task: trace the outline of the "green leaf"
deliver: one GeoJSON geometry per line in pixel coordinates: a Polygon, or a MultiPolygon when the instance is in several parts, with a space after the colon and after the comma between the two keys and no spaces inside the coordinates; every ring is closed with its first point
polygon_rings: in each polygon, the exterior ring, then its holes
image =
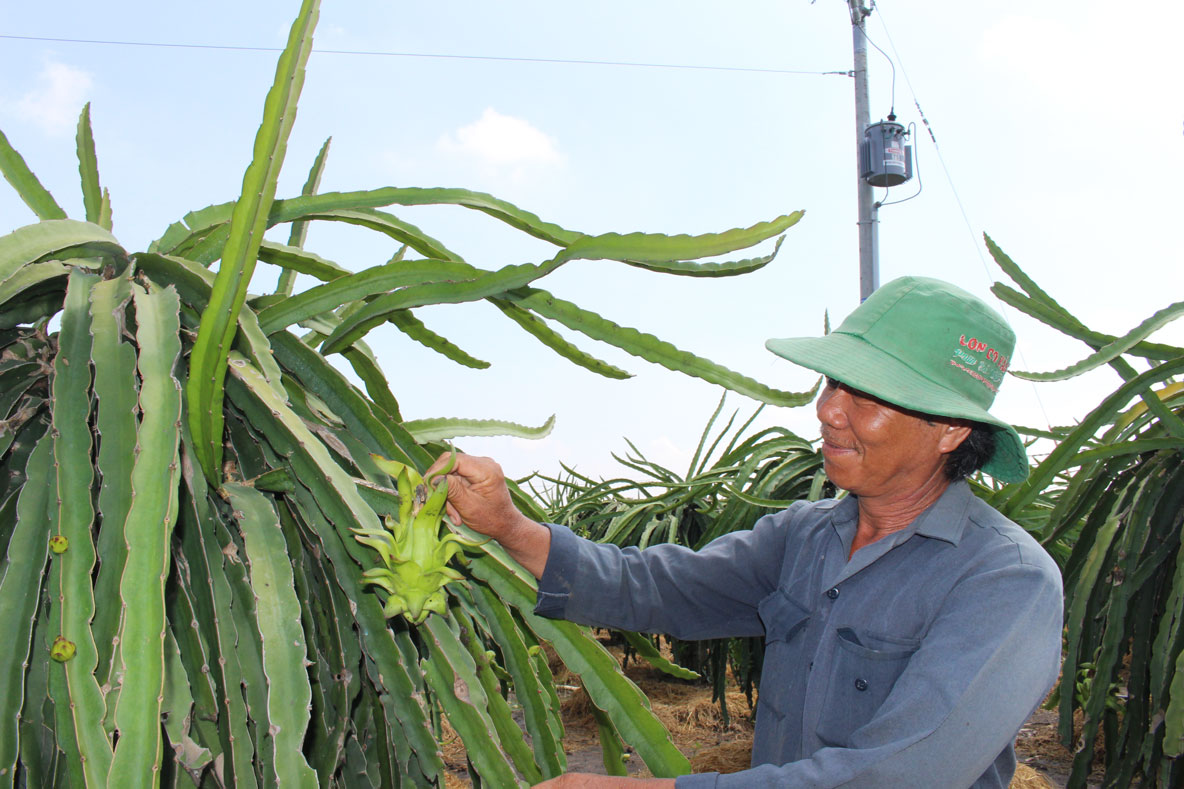
{"type": "MultiPolygon", "coordinates": [[[[323,281],[331,281],[350,274],[350,271],[335,263],[305,250],[264,240],[260,247],[258,255],[259,260],[283,268],[285,273],[291,272],[307,274],[323,281]]],[[[282,303],[282,297],[268,303],[282,303]]],[[[260,297],[265,300],[270,297],[260,297]]]]}
{"type": "Polygon", "coordinates": [[[333,582],[340,585],[346,597],[354,603],[353,612],[375,683],[382,689],[381,702],[416,753],[422,772],[428,776],[439,776],[443,769],[434,739],[426,729],[423,711],[416,702],[414,683],[402,661],[376,595],[366,593],[361,584],[361,571],[350,550],[363,551],[349,532],[349,528],[381,529],[380,521],[360,495],[348,474],[332,459],[327,450],[302,421],[264,381],[260,373],[242,358],[231,358],[228,391],[232,401],[266,437],[269,444],[289,459],[298,485],[292,496],[298,503],[305,521],[316,526],[314,538],[333,564],[333,582]]]}
{"type": "Polygon", "coordinates": [[[541,220],[534,214],[488,194],[464,189],[448,188],[405,188],[388,187],[367,191],[328,193],[311,197],[277,201],[274,212],[275,221],[289,221],[302,215],[347,209],[375,208],[392,205],[412,206],[421,205],[457,205],[486,213],[510,226],[541,239],[561,246],[569,244],[583,235],[541,220]]]}
{"type": "Polygon", "coordinates": [[[43,260],[63,260],[101,255],[124,257],[125,253],[111,234],[96,225],[67,219],[40,222],[19,228],[8,234],[0,237],[0,282],[7,280],[23,266],[43,260]]]}
{"type": "Polygon", "coordinates": [[[178,451],[182,402],[181,388],[173,372],[181,353],[178,297],[174,290],[146,290],[137,284],[132,286],[136,313],[141,416],[136,439],[135,465],[132,471],[133,497],[124,528],[128,554],[120,586],[124,620],[120,635],[120,655],[125,671],[114,718],[119,735],[107,779],[114,786],[132,786],[145,776],[159,773],[162,755],[161,706],[164,686],[165,585],[169,572],[171,537],[177,516],[180,475],[178,451]]]}
{"type": "MultiPolygon", "coordinates": [[[[198,264],[184,258],[143,253],[136,255],[137,268],[162,285],[171,285],[176,288],[184,305],[197,312],[205,311],[210,299],[213,275],[198,264]]],[[[277,391],[282,388],[280,382],[282,374],[274,359],[274,355],[266,337],[261,332],[254,312],[246,308],[238,313],[238,332],[235,339],[235,348],[248,355],[252,361],[264,374],[268,381],[277,391]]]]}
{"type": "Polygon", "coordinates": [[[1184,751],[1184,652],[1178,649],[1177,640],[1184,614],[1184,551],[1177,548],[1171,580],[1169,596],[1157,626],[1158,632],[1155,641],[1156,650],[1152,664],[1152,683],[1153,701],[1159,696],[1159,703],[1154,706],[1165,710],[1163,744],[1165,755],[1177,759],[1184,751]],[[1162,695],[1158,689],[1167,685],[1167,693],[1162,695]],[[1166,695],[1166,705],[1162,696],[1166,695]],[[1172,658],[1173,650],[1177,654],[1172,658]]]}
{"type": "Polygon", "coordinates": [[[208,479],[216,483],[221,477],[223,410],[223,386],[229,353],[267,222],[304,78],[304,70],[312,45],[312,34],[317,20],[319,4],[316,0],[304,0],[299,14],[292,26],[287,45],[278,62],[275,79],[266,99],[263,119],[256,137],[253,158],[244,176],[241,196],[235,205],[218,275],[191,354],[188,397],[190,401],[189,415],[197,456],[208,479]]]}
{"type": "Polygon", "coordinates": [[[993,240],[990,236],[984,233],[984,239],[990,253],[1000,268],[1027,292],[1033,300],[1043,305],[1053,312],[1061,316],[1064,322],[1077,327],[1084,328],[1082,324],[1026,274],[1020,268],[993,240]]]}
{"type": "Polygon", "coordinates": [[[109,190],[105,186],[102,191],[102,196],[97,224],[109,230],[112,228],[112,214],[109,190]]]}
{"type": "Polygon", "coordinates": [[[1177,758],[1184,753],[1184,651],[1177,656],[1170,692],[1170,702],[1164,718],[1164,755],[1170,758],[1177,758]]]}
{"type": "Polygon", "coordinates": [[[84,106],[79,118],[76,139],[84,206],[87,221],[101,226],[107,230],[111,230],[109,198],[105,198],[100,182],[90,117],[90,102],[84,106]],[[106,202],[106,224],[103,224],[104,205],[106,202]]]}
{"type": "Polygon", "coordinates": [[[1148,391],[1152,385],[1184,372],[1184,357],[1152,368],[1126,382],[1100,404],[1033,469],[1025,481],[1005,486],[990,499],[990,503],[1006,515],[1012,517],[1029,504],[1044,490],[1063,469],[1072,465],[1072,458],[1102,427],[1113,422],[1115,416],[1140,392],[1148,391]]]}
{"type": "Polygon", "coordinates": [[[485,437],[492,436],[508,436],[527,439],[540,439],[549,435],[554,425],[555,418],[553,414],[541,425],[536,428],[500,420],[441,418],[405,421],[402,426],[421,444],[448,440],[463,436],[485,437]]]}
{"type": "MultiPolygon", "coordinates": [[[[432,259],[410,261],[400,261],[377,266],[355,274],[343,276],[325,284],[311,288],[291,298],[272,305],[260,312],[259,319],[264,332],[269,335],[294,323],[335,310],[342,305],[422,283],[453,282],[459,279],[469,280],[484,272],[464,264],[432,259]]],[[[386,316],[380,316],[374,324],[384,321],[386,316]]]]}
{"type": "Polygon", "coordinates": [[[244,485],[228,483],[223,488],[231,503],[242,534],[250,572],[251,586],[256,596],[256,619],[262,638],[263,667],[267,678],[267,718],[270,724],[269,739],[273,750],[278,782],[282,785],[313,787],[317,785],[317,777],[305,759],[302,748],[308,726],[312,693],[305,664],[307,653],[290,557],[277,515],[265,495],[244,485]]]}
{"type": "Polygon", "coordinates": [[[462,738],[469,759],[484,783],[499,787],[525,786],[513,773],[506,756],[498,746],[495,726],[486,709],[487,700],[472,659],[449,626],[445,619],[437,615],[430,615],[418,631],[429,647],[429,654],[422,663],[425,677],[431,686],[439,703],[443,706],[453,727],[462,738]]]}
{"type": "Polygon", "coordinates": [[[224,255],[227,242],[230,236],[231,228],[230,224],[224,224],[215,227],[200,237],[193,239],[193,243],[176,250],[175,254],[182,255],[205,267],[209,266],[224,255]]]}
{"type": "Polygon", "coordinates": [[[475,269],[476,277],[464,282],[435,283],[409,287],[375,298],[366,306],[347,316],[324,344],[323,353],[339,352],[384,320],[388,314],[396,310],[437,303],[461,303],[521,289],[571,260],[608,258],[644,262],[658,262],[685,257],[698,257],[720,254],[757,243],[793,224],[798,214],[739,230],[696,236],[635,233],[624,235],[612,233],[595,236],[582,236],[545,263],[510,265],[491,273],[475,269]]]}
{"type": "MultiPolygon", "coordinates": [[[[1132,594],[1138,590],[1131,584],[1113,584],[1105,576],[1130,579],[1140,558],[1144,554],[1151,530],[1145,527],[1149,506],[1155,495],[1147,496],[1148,489],[1157,490],[1153,475],[1141,475],[1134,478],[1128,491],[1132,493],[1132,506],[1123,508],[1128,512],[1111,514],[1116,518],[1129,519],[1115,541],[1112,557],[1107,560],[1103,575],[1093,579],[1107,591],[1103,625],[1094,659],[1095,674],[1088,697],[1083,705],[1084,721],[1080,734],[1084,747],[1076,753],[1071,778],[1073,785],[1083,785],[1093,760],[1093,746],[1103,715],[1111,681],[1116,678],[1123,656],[1127,653],[1128,631],[1127,613],[1132,594]]],[[[1069,625],[1067,656],[1074,654],[1075,626],[1069,625]]],[[[1095,622],[1104,615],[1092,611],[1087,617],[1095,622]]],[[[1076,607],[1076,598],[1071,598],[1071,609],[1076,607]]],[[[1071,665],[1084,663],[1079,657],[1071,665]]],[[[1088,577],[1084,573],[1079,578],[1079,583],[1088,577]]],[[[1062,707],[1062,724],[1067,707],[1062,707]]],[[[1072,616],[1072,609],[1066,616],[1072,616]]]]}
{"type": "MultiPolygon", "coordinates": [[[[43,638],[41,646],[43,658],[48,665],[46,674],[47,704],[43,707],[44,715],[43,722],[52,732],[51,757],[45,760],[44,772],[50,775],[63,774],[62,786],[87,786],[87,779],[79,749],[75,718],[71,713],[72,700],[64,667],[47,658],[56,637],[54,633],[60,632],[54,621],[61,619],[57,611],[50,610],[49,621],[44,629],[38,628],[43,638]]],[[[50,562],[48,585],[50,590],[61,590],[61,562],[50,562]]],[[[56,511],[51,516],[51,530],[56,529],[56,511]]],[[[51,493],[57,489],[51,487],[51,493]]]]}
{"type": "Polygon", "coordinates": [[[1130,440],[1082,451],[1065,464],[1065,469],[1099,460],[1122,456],[1128,456],[1168,449],[1184,449],[1184,440],[1173,437],[1168,438],[1153,438],[1137,440],[1130,440]]]}
{"type": "Polygon", "coordinates": [[[0,171],[30,209],[42,220],[65,219],[67,215],[28,167],[21,155],[13,149],[6,136],[0,130],[0,171]]]}
{"type": "Polygon", "coordinates": [[[680,261],[720,255],[749,247],[774,236],[797,223],[804,214],[801,210],[768,222],[760,222],[748,228],[698,235],[672,235],[641,233],[620,234],[610,233],[594,236],[584,236],[570,244],[557,256],[567,260],[615,259],[648,266],[656,270],[703,276],[721,276],[724,272],[741,273],[746,269],[760,268],[755,263],[745,262],[741,264],[701,264],[690,268],[680,261]]]}
{"type": "Polygon", "coordinates": [[[549,327],[546,323],[527,310],[510,301],[504,299],[490,297],[489,301],[523,329],[561,356],[586,369],[612,379],[624,379],[632,377],[630,373],[583,351],[549,327]]]}
{"type": "MultiPolygon", "coordinates": [[[[530,264],[510,265],[490,274],[474,268],[475,277],[462,280],[430,281],[405,287],[376,297],[363,307],[343,317],[341,323],[326,340],[321,350],[325,354],[340,352],[364,336],[371,329],[385,321],[390,314],[400,310],[432,304],[453,304],[474,301],[501,294],[508,289],[516,288],[541,277],[558,266],[561,261],[553,260],[540,266],[530,264]]],[[[457,269],[463,264],[449,264],[457,269]]]]}
{"type": "Polygon", "coordinates": [[[690,462],[686,475],[688,477],[703,469],[719,441],[726,435],[736,415],[734,412],[732,418],[720,433],[719,436],[709,449],[704,454],[704,449],[712,428],[723,409],[727,394],[726,389],[721,395],[719,403],[707,422],[701,434],[690,462]],[[699,463],[702,457],[702,465],[699,463]]]}
{"type": "Polygon", "coordinates": [[[1174,668],[1176,660],[1173,656],[1178,636],[1184,623],[1184,551],[1176,550],[1171,573],[1171,581],[1167,588],[1161,616],[1154,623],[1156,634],[1154,639],[1150,672],[1151,701],[1154,708],[1166,709],[1165,697],[1182,698],[1176,694],[1170,692],[1170,684],[1180,671],[1174,668]]]}
{"type": "MultiPolygon", "coordinates": [[[[262,639],[256,618],[257,600],[243,556],[242,536],[234,514],[228,512],[215,520],[216,544],[228,558],[223,564],[231,593],[229,613],[238,636],[236,654],[242,685],[240,691],[246,701],[247,727],[254,746],[254,775],[259,784],[268,788],[277,783],[275,753],[268,741],[270,726],[267,698],[267,680],[263,664],[262,639]]],[[[241,438],[244,431],[240,428],[232,431],[232,446],[238,450],[236,462],[243,463],[241,444],[233,444],[235,438],[241,438]]]]}
{"type": "MultiPolygon", "coordinates": [[[[42,735],[53,728],[54,710],[49,691],[49,671],[52,660],[43,658],[29,662],[25,681],[25,703],[20,712],[20,761],[26,776],[26,786],[46,786],[51,783],[45,777],[56,773],[59,753],[53,738],[42,735]]],[[[46,637],[49,626],[47,606],[42,605],[34,623],[32,641],[33,655],[44,655],[46,637]]],[[[47,487],[49,496],[57,496],[51,482],[47,487]]],[[[46,531],[52,529],[52,524],[47,517],[46,531]]],[[[54,579],[50,577],[46,583],[52,589],[54,579]]],[[[51,515],[53,507],[49,507],[46,514],[51,515]]],[[[47,478],[52,480],[52,471],[47,478]]]]}
{"type": "Polygon", "coordinates": [[[619,776],[624,776],[628,774],[625,764],[628,757],[625,752],[619,735],[609,716],[592,702],[590,709],[597,725],[598,733],[602,754],[602,762],[608,775],[619,776]]]}
{"type": "MultiPolygon", "coordinates": [[[[349,603],[339,587],[329,582],[325,574],[325,562],[302,550],[292,550],[295,590],[301,605],[309,645],[315,652],[310,668],[314,676],[310,730],[305,747],[322,783],[327,784],[336,772],[344,755],[345,742],[355,719],[352,714],[361,688],[361,677],[352,671],[362,663],[360,645],[352,626],[353,619],[349,612],[349,603]]],[[[288,546],[301,545],[311,527],[298,518],[291,505],[278,507],[288,546]]]]}
{"type": "Polygon", "coordinates": [[[691,680],[699,679],[700,675],[696,672],[678,665],[665,658],[649,638],[644,635],[627,631],[620,631],[624,638],[639,656],[656,668],[678,679],[691,680]]]}
{"type": "Polygon", "coordinates": [[[549,665],[548,657],[542,648],[541,644],[530,630],[522,626],[524,637],[529,636],[532,643],[529,657],[538,676],[545,679],[543,687],[546,702],[549,708],[554,711],[554,715],[549,716],[548,721],[552,729],[551,735],[560,742],[564,739],[565,729],[560,715],[561,703],[558,696],[549,665]]]}
{"type": "Polygon", "coordinates": [[[26,264],[5,280],[0,283],[0,306],[16,298],[27,299],[52,280],[61,279],[63,285],[69,270],[64,264],[53,260],[45,262],[26,264]]]}
{"type": "Polygon", "coordinates": [[[166,599],[166,615],[170,624],[166,631],[165,656],[165,698],[162,704],[162,715],[165,719],[168,739],[164,748],[180,743],[193,731],[212,751],[211,759],[221,753],[216,727],[210,726],[218,717],[217,689],[210,669],[211,649],[207,634],[213,631],[212,612],[193,584],[195,573],[187,554],[195,556],[202,549],[194,545],[195,534],[184,535],[187,508],[178,507],[179,518],[175,532],[182,531],[180,543],[186,546],[172,554],[176,583],[169,585],[176,591],[166,599]],[[180,682],[184,687],[171,688],[172,681],[180,682]],[[172,665],[175,659],[180,665],[172,665]]]}
{"type": "Polygon", "coordinates": [[[664,727],[650,710],[648,702],[638,688],[620,672],[616,660],[596,641],[588,636],[586,630],[569,622],[547,619],[533,614],[535,593],[525,581],[485,555],[472,558],[469,567],[473,574],[490,585],[505,602],[514,606],[534,632],[553,645],[568,668],[579,674],[594,704],[606,712],[624,740],[635,748],[656,777],[670,777],[690,773],[690,766],[685,756],[672,744],[664,727]]]}
{"type": "MultiPolygon", "coordinates": [[[[102,524],[96,544],[101,561],[95,584],[95,595],[98,600],[117,600],[127,552],[124,526],[133,498],[133,468],[136,456],[136,430],[138,415],[138,395],[135,348],[125,340],[127,307],[132,298],[130,268],[120,276],[97,283],[91,291],[92,361],[94,368],[94,387],[97,403],[96,429],[100,437],[97,461],[102,480],[97,502],[102,524]]],[[[119,605],[98,606],[92,625],[98,652],[97,678],[101,685],[109,681],[122,610],[119,605]]]]}
{"type": "Polygon", "coordinates": [[[61,294],[50,292],[18,299],[15,304],[0,306],[0,330],[47,321],[60,311],[62,306],[61,294]]]}
{"type": "MultiPolygon", "coordinates": [[[[192,774],[199,773],[216,757],[208,748],[195,741],[190,735],[191,710],[195,704],[180,649],[171,629],[166,631],[164,696],[161,707],[164,727],[168,737],[166,746],[171,746],[178,765],[192,774]]],[[[198,681],[202,682],[204,678],[199,677],[198,681]]]]}
{"type": "MultiPolygon", "coordinates": [[[[426,258],[460,261],[460,256],[450,250],[438,240],[433,238],[414,225],[376,208],[363,207],[351,210],[345,209],[310,213],[302,217],[301,221],[320,221],[339,222],[366,228],[383,234],[414,250],[426,258]]],[[[402,257],[396,256],[396,261],[402,257]]]]}
{"type": "MultiPolygon", "coordinates": [[[[275,201],[268,225],[319,216],[326,219],[343,218],[352,211],[359,221],[371,222],[378,216],[366,210],[393,205],[457,205],[486,213],[510,226],[558,246],[565,246],[584,235],[543,221],[533,214],[488,194],[464,189],[445,188],[386,187],[372,190],[349,192],[333,192],[275,201]]],[[[172,252],[185,243],[187,238],[206,233],[212,227],[229,221],[232,205],[228,203],[208,207],[186,215],[182,223],[176,223],[152,246],[151,251],[172,252]]],[[[428,257],[452,258],[452,255],[440,255],[420,249],[419,245],[428,239],[411,240],[419,233],[415,226],[405,226],[407,237],[400,240],[428,257]]],[[[395,226],[384,229],[393,235],[395,226]]]]}
{"type": "MultiPolygon", "coordinates": [[[[52,473],[52,438],[42,437],[29,460],[25,478],[36,481],[22,487],[17,507],[17,523],[7,547],[5,569],[0,580],[0,633],[6,634],[6,648],[0,651],[0,697],[5,700],[4,709],[0,711],[0,783],[11,787],[18,757],[18,730],[25,693],[25,668],[30,660],[47,661],[49,656],[40,652],[29,658],[34,646],[32,640],[47,559],[49,534],[47,512],[51,487],[37,481],[48,479],[52,473]]],[[[39,705],[41,700],[34,698],[31,702],[39,705]]]]}
{"type": "Polygon", "coordinates": [[[364,343],[358,342],[343,354],[354,370],[355,374],[361,379],[371,400],[392,422],[401,423],[402,419],[398,403],[391,391],[385,377],[373,356],[366,347],[364,343]]]}
{"type": "MultiPolygon", "coordinates": [[[[1075,319],[1069,319],[1054,309],[1025,295],[1002,283],[995,283],[991,288],[992,293],[1005,303],[1065,334],[1081,341],[1095,348],[1100,348],[1116,341],[1115,336],[1093,331],[1085,327],[1077,325],[1075,319]]],[[[1165,344],[1142,341],[1128,349],[1128,353],[1156,361],[1164,361],[1184,353],[1184,348],[1165,344]]]]}
{"type": "Polygon", "coordinates": [[[1128,333],[1074,364],[1058,370],[1040,373],[1008,369],[1011,374],[1024,380],[1043,381],[1064,380],[1092,370],[1115,359],[1128,351],[1156,331],[1184,314],[1184,300],[1172,304],[1156,312],[1128,333]]]}
{"type": "Polygon", "coordinates": [[[429,348],[464,366],[476,369],[485,369],[491,366],[489,362],[475,358],[446,338],[431,330],[409,310],[390,313],[386,320],[412,339],[429,348]]]}
{"type": "MultiPolygon", "coordinates": [[[[1136,340],[1122,351],[1116,351],[1124,342],[1090,331],[1023,273],[988,237],[988,245],[1000,266],[1018,283],[1028,291],[1032,299],[1025,301],[1011,289],[998,283],[991,289],[1002,299],[1065,333],[1082,339],[1098,352],[1093,360],[1087,359],[1082,364],[1087,367],[1095,361],[1099,364],[1107,361],[1123,379],[1128,381],[1136,377],[1137,372],[1121,355],[1124,351],[1146,356],[1149,350],[1155,352],[1164,346],[1136,340]]],[[[1167,408],[1149,391],[1143,390],[1140,395],[1148,407],[1170,432],[1184,439],[1184,420],[1167,408]]],[[[1174,349],[1166,359],[1184,353],[1184,349],[1174,349]]]]}
{"type": "Polygon", "coordinates": [[[72,719],[87,785],[105,786],[113,751],[102,724],[106,711],[103,692],[94,678],[97,654],[90,623],[96,610],[91,582],[96,556],[92,535],[94,516],[91,488],[95,477],[92,461],[93,437],[89,424],[91,375],[89,362],[91,350],[89,294],[98,277],[76,270],[71,273],[62,317],[58,354],[54,364],[53,399],[54,456],[58,494],[58,532],[68,540],[69,549],[54,560],[60,567],[60,587],[53,592],[57,631],[76,646],[76,655],[63,664],[70,707],[62,712],[72,719]]]}
{"type": "Polygon", "coordinates": [[[1121,524],[1121,519],[1113,515],[1106,519],[1090,547],[1083,567],[1069,595],[1070,603],[1065,615],[1068,626],[1068,640],[1070,653],[1076,653],[1090,599],[1090,593],[1098,581],[1099,574],[1109,569],[1106,560],[1110,553],[1111,546],[1121,524]]]}
{"type": "MultiPolygon", "coordinates": [[[[332,137],[326,139],[314,160],[307,179],[302,190],[302,195],[310,195],[315,193],[319,187],[332,137]]],[[[308,223],[304,221],[292,222],[289,237],[288,246],[299,249],[303,247],[307,234],[308,223]]],[[[292,295],[295,276],[295,272],[285,268],[278,279],[276,293],[284,295],[292,295]]]]}
{"type": "Polygon", "coordinates": [[[727,489],[729,494],[734,496],[741,501],[758,507],[770,509],[785,509],[794,502],[790,500],[764,498],[749,494],[742,490],[730,485],[727,489]]]}
{"type": "Polygon", "coordinates": [[[285,332],[274,335],[275,349],[285,366],[304,386],[307,391],[322,399],[332,411],[342,419],[350,431],[367,445],[370,451],[390,458],[402,458],[420,470],[426,470],[433,460],[401,425],[383,418],[374,412],[356,389],[323,357],[291,335],[285,332]]]}
{"type": "Polygon", "coordinates": [[[524,288],[507,295],[520,306],[524,307],[595,339],[611,344],[629,353],[672,370],[685,373],[722,386],[765,403],[784,406],[799,406],[813,401],[818,385],[806,392],[795,393],[776,390],[706,359],[679,349],[667,342],[632,328],[620,326],[596,314],[556,297],[544,290],[532,288],[524,288]]]}
{"type": "Polygon", "coordinates": [[[195,578],[193,587],[197,604],[210,613],[203,618],[212,657],[209,667],[217,688],[220,724],[218,730],[224,765],[224,773],[235,777],[236,786],[250,787],[257,786],[252,766],[253,748],[247,725],[247,710],[242,691],[243,674],[239,659],[238,644],[239,637],[233,617],[223,614],[233,606],[233,596],[226,568],[238,557],[224,552],[216,532],[221,530],[207,500],[208,490],[204,476],[195,466],[189,451],[192,443],[183,420],[182,427],[184,453],[181,465],[182,476],[187,490],[183,535],[196,543],[197,550],[187,552],[195,578]]]}
{"type": "Polygon", "coordinates": [[[548,671],[544,679],[536,673],[520,627],[503,601],[486,585],[474,585],[472,591],[475,603],[484,616],[488,628],[502,652],[506,668],[512,677],[515,697],[522,707],[524,719],[537,764],[541,767],[544,778],[553,778],[566,771],[566,757],[562,747],[562,723],[557,702],[553,707],[550,703],[550,695],[543,690],[549,686],[554,693],[553,684],[548,671]]]}
{"type": "Polygon", "coordinates": [[[522,731],[506,698],[504,698],[499,676],[506,676],[506,672],[496,666],[496,653],[487,652],[481,636],[483,628],[479,625],[479,616],[468,603],[468,595],[464,595],[466,605],[452,605],[451,614],[459,626],[457,634],[473,661],[476,676],[484,692],[487,712],[494,725],[498,743],[511,760],[518,773],[532,786],[543,780],[543,775],[535,763],[533,752],[522,736],[522,731]]]}
{"type": "MultiPolygon", "coordinates": [[[[784,236],[777,238],[773,252],[767,255],[735,261],[698,263],[686,261],[661,261],[643,262],[624,259],[625,263],[660,273],[697,277],[721,277],[736,276],[753,272],[762,268],[772,261],[779,252],[784,236]]],[[[794,216],[801,218],[802,212],[796,212],[794,216]]]]}

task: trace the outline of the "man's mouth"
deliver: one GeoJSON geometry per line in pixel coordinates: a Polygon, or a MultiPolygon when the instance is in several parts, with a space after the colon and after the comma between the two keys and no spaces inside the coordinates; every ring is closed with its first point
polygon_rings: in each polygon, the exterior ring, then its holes
{"type": "Polygon", "coordinates": [[[853,451],[853,447],[849,446],[837,441],[833,438],[825,435],[822,436],[822,444],[821,448],[824,455],[848,453],[853,451]]]}

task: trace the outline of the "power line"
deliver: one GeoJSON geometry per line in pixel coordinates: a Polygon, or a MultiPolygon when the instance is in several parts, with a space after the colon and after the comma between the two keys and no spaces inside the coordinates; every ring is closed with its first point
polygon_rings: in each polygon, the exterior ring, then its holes
{"type": "MultiPolygon", "coordinates": [[[[330,55],[488,61],[568,65],[605,66],[640,68],[801,75],[821,75],[854,76],[850,70],[823,71],[711,65],[678,64],[580,59],[539,58],[441,53],[404,52],[372,50],[342,50],[313,48],[312,53],[330,55]]],[[[31,36],[0,34],[1,39],[58,43],[112,46],[257,52],[282,52],[282,47],[247,46],[134,41],[124,41],[31,36]]]]}

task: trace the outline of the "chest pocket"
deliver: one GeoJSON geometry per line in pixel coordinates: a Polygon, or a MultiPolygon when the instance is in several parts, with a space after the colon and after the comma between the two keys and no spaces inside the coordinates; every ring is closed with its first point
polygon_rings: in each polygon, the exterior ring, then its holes
{"type": "Polygon", "coordinates": [[[843,627],[836,631],[837,642],[824,705],[819,720],[817,734],[820,739],[830,746],[848,747],[851,734],[872,719],[884,702],[912,656],[921,645],[914,639],[894,639],[890,641],[859,634],[851,628],[843,627]]]}
{"type": "Polygon", "coordinates": [[[778,589],[759,603],[758,611],[765,628],[765,654],[761,672],[763,680],[760,686],[759,704],[761,713],[770,713],[777,718],[784,718],[788,701],[793,694],[794,687],[805,684],[807,668],[803,663],[803,632],[810,619],[810,612],[789,598],[782,590],[778,589]]]}

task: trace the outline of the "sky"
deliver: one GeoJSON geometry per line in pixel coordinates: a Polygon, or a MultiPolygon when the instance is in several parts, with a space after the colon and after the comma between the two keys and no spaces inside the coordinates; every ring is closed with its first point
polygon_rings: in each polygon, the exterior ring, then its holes
{"type": "MultiPolygon", "coordinates": [[[[320,144],[333,137],[321,191],[442,185],[486,191],[567,228],[584,232],[714,233],[805,209],[772,263],[754,274],[725,279],[678,278],[602,261],[572,262],[538,285],[618,323],[644,330],[776,388],[805,391],[817,377],[765,351],[766,338],[816,335],[855,308],[859,299],[852,35],[846,3],[835,0],[738,0],[734,2],[423,2],[324,2],[278,196],[297,195],[320,144]]],[[[1184,169],[1184,70],[1177,51],[1184,6],[1164,0],[1128,5],[1089,0],[1072,5],[1010,0],[986,4],[882,0],[868,20],[869,64],[873,121],[894,113],[920,130],[912,139],[921,177],[877,199],[915,198],[880,210],[880,279],[917,274],[947,279],[995,304],[1018,330],[1014,368],[1059,369],[1087,355],[1088,348],[997,303],[988,288],[1005,277],[985,253],[984,231],[1078,318],[1097,330],[1121,335],[1184,294],[1179,227],[1184,169]]],[[[299,2],[23,3],[0,0],[0,129],[72,217],[83,217],[73,134],[82,104],[90,102],[101,180],[111,191],[115,234],[129,251],[142,250],[187,211],[237,198],[278,55],[299,2]]],[[[627,438],[651,461],[684,469],[722,390],[579,336],[569,337],[584,349],[634,373],[626,382],[600,378],[551,353],[485,303],[420,309],[420,320],[492,366],[486,370],[465,369],[385,327],[368,336],[407,418],[472,417],[539,425],[554,413],[557,425],[546,439],[461,439],[464,450],[496,457],[511,475],[558,472],[561,461],[591,476],[616,476],[627,438]]],[[[392,209],[483,268],[547,259],[552,248],[464,208],[392,209]]],[[[1105,368],[1061,384],[1007,380],[993,412],[1017,424],[1043,427],[1077,422],[1120,382],[1105,368]]],[[[395,251],[389,241],[352,228],[316,225],[305,247],[354,271],[380,264],[395,251]]],[[[810,439],[818,437],[813,408],[765,408],[757,424],[782,424],[810,439]]],[[[0,183],[0,233],[36,220],[11,189],[0,183]]],[[[251,292],[268,292],[276,273],[260,265],[251,292]]],[[[1179,321],[1151,338],[1184,345],[1179,321]]],[[[749,415],[757,404],[733,393],[726,408],[749,415]]]]}

